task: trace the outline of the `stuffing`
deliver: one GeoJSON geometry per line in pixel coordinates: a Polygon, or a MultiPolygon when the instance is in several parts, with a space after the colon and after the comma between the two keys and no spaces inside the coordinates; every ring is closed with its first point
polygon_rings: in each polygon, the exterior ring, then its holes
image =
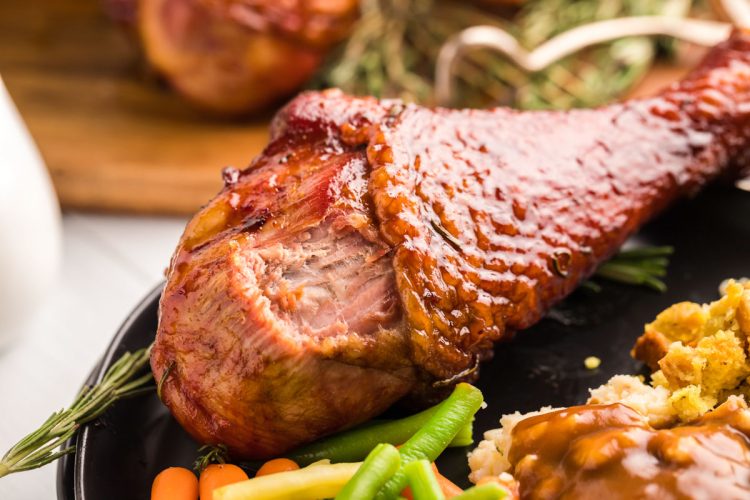
{"type": "MultiPolygon", "coordinates": [[[[709,304],[679,303],[666,309],[647,325],[631,352],[635,358],[645,362],[653,371],[650,384],[645,383],[642,378],[628,375],[615,375],[607,383],[590,391],[589,405],[620,403],[629,407],[648,420],[648,424],[655,429],[663,429],[696,421],[724,402],[738,396],[747,398],[750,394],[750,282],[736,282],[731,280],[723,284],[723,297],[709,304]]],[[[470,478],[475,483],[485,477],[496,477],[504,473],[513,472],[508,457],[512,445],[513,429],[523,419],[557,410],[550,407],[545,407],[537,411],[522,414],[518,412],[500,417],[500,428],[488,431],[476,449],[469,454],[470,478]]]]}

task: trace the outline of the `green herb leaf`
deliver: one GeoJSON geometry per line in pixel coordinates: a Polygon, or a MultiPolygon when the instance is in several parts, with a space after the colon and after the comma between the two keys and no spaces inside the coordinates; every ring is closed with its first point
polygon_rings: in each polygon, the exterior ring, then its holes
{"type": "MultiPolygon", "coordinates": [[[[501,27],[515,36],[524,47],[531,49],[568,29],[591,22],[625,16],[652,15],[685,16],[691,2],[675,2],[671,0],[611,0],[604,2],[596,0],[528,0],[510,20],[477,7],[474,2],[423,0],[361,0],[361,17],[352,34],[332,56],[311,83],[312,88],[339,87],[351,94],[398,98],[431,105],[434,68],[440,47],[455,33],[470,26],[489,25],[501,27]]],[[[619,40],[587,49],[534,74],[527,74],[502,56],[487,50],[468,50],[456,63],[454,74],[457,84],[456,106],[475,107],[502,104],[525,109],[587,107],[599,105],[619,97],[642,78],[651,65],[658,51],[671,54],[672,46],[654,38],[637,37],[619,40]]]]}
{"type": "Polygon", "coordinates": [[[27,435],[9,450],[5,454],[0,461],[0,477],[14,473],[37,468],[52,462],[66,454],[74,452],[75,447],[59,448],[76,433],[80,426],[95,419],[120,399],[154,391],[153,378],[150,372],[138,375],[148,363],[151,347],[132,352],[127,352],[108,369],[100,383],[83,389],[69,408],[54,413],[36,430],[27,435]]]}
{"type": "Polygon", "coordinates": [[[668,257],[674,252],[673,247],[664,246],[660,247],[643,247],[635,249],[622,251],[610,260],[601,265],[595,273],[596,277],[619,283],[649,287],[659,292],[663,292],[667,289],[666,285],[660,278],[665,277],[669,261],[668,257]]]}
{"type": "Polygon", "coordinates": [[[199,455],[194,463],[193,468],[199,475],[208,465],[216,463],[223,464],[228,461],[228,450],[226,445],[221,444],[217,445],[207,445],[201,446],[198,450],[199,455]]]}

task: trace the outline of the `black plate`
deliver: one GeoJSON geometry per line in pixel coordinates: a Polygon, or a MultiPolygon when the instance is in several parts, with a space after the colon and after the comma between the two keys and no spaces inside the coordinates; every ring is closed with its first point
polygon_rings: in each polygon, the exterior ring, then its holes
{"type": "MultiPolygon", "coordinates": [[[[581,289],[558,308],[554,319],[545,319],[533,328],[520,334],[514,342],[497,346],[494,361],[483,365],[478,385],[485,395],[488,408],[477,415],[474,439],[480,439],[483,431],[496,427],[501,414],[516,411],[529,411],[544,405],[571,405],[583,402],[587,397],[589,388],[604,383],[612,374],[637,372],[642,368],[628,356],[629,350],[645,323],[670,304],[685,300],[703,302],[716,299],[718,283],[726,277],[750,276],[750,194],[731,188],[715,188],[694,200],[680,204],[646,227],[637,238],[647,244],[672,245],[676,248],[667,279],[669,292],[660,294],[641,288],[607,284],[598,295],[581,289]],[[603,359],[598,370],[585,370],[582,360],[591,354],[603,359]]],[[[198,445],[188,437],[153,394],[120,402],[98,422],[85,428],[77,440],[77,454],[60,461],[58,473],[58,497],[63,500],[132,499],[148,498],[152,479],[162,469],[169,466],[190,466],[195,457],[198,445]]],[[[106,367],[123,352],[148,345],[152,340],[157,321],[158,288],[141,303],[123,325],[89,381],[98,379],[106,367]]],[[[467,486],[466,449],[452,449],[439,459],[440,471],[461,485],[467,486]]]]}

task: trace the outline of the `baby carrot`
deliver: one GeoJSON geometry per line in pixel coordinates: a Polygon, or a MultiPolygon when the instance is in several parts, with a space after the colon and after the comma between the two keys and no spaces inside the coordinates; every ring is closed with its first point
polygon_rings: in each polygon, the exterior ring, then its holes
{"type": "Polygon", "coordinates": [[[256,474],[256,477],[289,471],[296,470],[300,468],[298,464],[290,459],[282,458],[276,458],[278,459],[273,459],[266,462],[262,465],[256,474]]]}
{"type": "Polygon", "coordinates": [[[450,499],[463,493],[464,490],[447,478],[441,474],[433,462],[432,467],[435,474],[437,480],[446,499],[450,499]]]}
{"type": "Polygon", "coordinates": [[[170,467],[159,473],[155,478],[152,485],[151,494],[151,500],[197,500],[199,492],[198,484],[198,480],[193,472],[185,468],[179,467],[170,467]]]}
{"type": "Polygon", "coordinates": [[[249,479],[247,475],[239,466],[231,464],[211,464],[201,472],[199,482],[200,496],[200,500],[213,500],[213,491],[220,487],[249,479]]]}

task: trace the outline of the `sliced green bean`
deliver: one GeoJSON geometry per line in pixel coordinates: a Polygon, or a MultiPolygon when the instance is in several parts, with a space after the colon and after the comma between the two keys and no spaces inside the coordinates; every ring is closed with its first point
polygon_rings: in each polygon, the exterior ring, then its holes
{"type": "Polygon", "coordinates": [[[379,444],[371,452],[357,471],[336,496],[335,500],[361,500],[372,499],[383,485],[397,472],[400,466],[400,455],[397,449],[391,444],[379,444]]]}
{"type": "Polygon", "coordinates": [[[470,422],[462,427],[454,438],[448,446],[449,447],[463,447],[472,445],[474,443],[473,436],[473,425],[474,419],[472,418],[470,422]]]}
{"type": "Polygon", "coordinates": [[[507,496],[507,490],[498,484],[496,483],[487,483],[482,485],[473,487],[466,490],[460,495],[453,497],[453,500],[501,500],[507,496]]]}
{"type": "Polygon", "coordinates": [[[406,476],[403,470],[403,466],[413,461],[423,459],[432,462],[441,454],[463,426],[469,423],[484,401],[480,390],[469,384],[459,383],[451,395],[439,406],[437,410],[427,423],[423,426],[407,441],[400,447],[402,469],[395,474],[378,493],[376,500],[389,500],[395,497],[402,491],[406,484],[406,476]]]}
{"type": "MultiPolygon", "coordinates": [[[[285,456],[301,466],[305,466],[320,460],[328,459],[335,463],[342,462],[354,462],[363,460],[377,444],[384,443],[395,445],[403,444],[425,425],[443,403],[441,403],[419,413],[397,420],[379,422],[343,432],[326,439],[321,440],[293,451],[285,456]]],[[[462,427],[450,444],[451,447],[469,446],[473,443],[472,433],[473,429],[472,420],[462,427]]]]}
{"type": "Polygon", "coordinates": [[[430,463],[426,460],[416,460],[405,465],[404,472],[414,500],[444,500],[444,496],[430,463]]]}

